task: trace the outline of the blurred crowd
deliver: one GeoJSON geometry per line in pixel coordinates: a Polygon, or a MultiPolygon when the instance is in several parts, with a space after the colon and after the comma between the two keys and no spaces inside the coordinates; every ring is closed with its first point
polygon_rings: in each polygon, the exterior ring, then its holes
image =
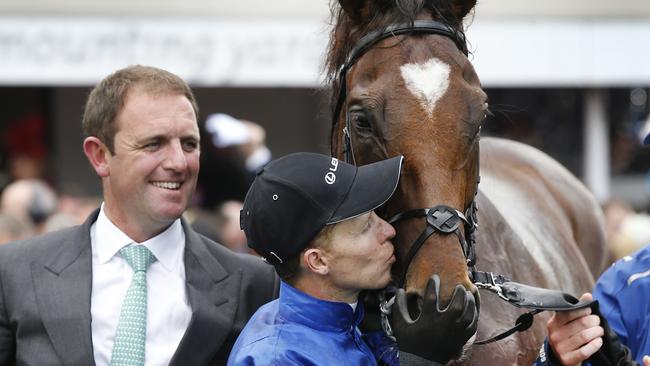
{"type": "MultiPolygon", "coordinates": [[[[44,180],[35,178],[14,180],[5,187],[0,195],[0,244],[22,239],[67,227],[81,224],[93,210],[101,205],[101,197],[78,197],[57,193],[44,180]]],[[[645,212],[638,212],[629,204],[621,200],[613,199],[603,205],[606,222],[607,239],[610,251],[611,262],[635,252],[650,242],[650,215],[645,212]]],[[[254,253],[247,247],[245,234],[239,227],[239,216],[243,200],[229,199],[219,202],[215,207],[202,207],[199,203],[186,212],[185,217],[192,225],[195,230],[237,252],[254,253]]]]}
{"type": "Polygon", "coordinates": [[[612,262],[634,253],[649,243],[650,243],[650,216],[647,212],[637,211],[628,203],[624,201],[616,199],[612,199],[603,205],[603,210],[605,215],[606,225],[607,241],[612,262]]]}
{"type": "Polygon", "coordinates": [[[33,178],[14,180],[5,187],[0,196],[0,243],[22,239],[82,223],[90,212],[99,205],[99,199],[83,198],[62,195],[58,195],[44,180],[33,178]]]}

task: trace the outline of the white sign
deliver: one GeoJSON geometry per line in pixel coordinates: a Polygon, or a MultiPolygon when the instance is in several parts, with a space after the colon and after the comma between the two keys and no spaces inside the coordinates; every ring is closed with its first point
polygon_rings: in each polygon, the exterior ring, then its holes
{"type": "Polygon", "coordinates": [[[491,86],[540,86],[601,87],[624,86],[650,86],[650,47],[646,46],[650,38],[650,19],[582,21],[576,19],[559,21],[548,20],[542,21],[531,19],[502,23],[494,21],[476,23],[470,26],[466,36],[470,42],[470,50],[475,51],[470,58],[484,85],[491,86]]]}
{"type": "MultiPolygon", "coordinates": [[[[161,67],[177,74],[196,86],[238,86],[315,87],[322,85],[322,66],[329,35],[329,26],[322,20],[232,20],[179,18],[35,17],[6,17],[0,17],[0,85],[93,85],[112,71],[131,64],[143,64],[161,67]]],[[[473,54],[470,58],[485,86],[524,87],[554,86],[595,87],[650,85],[650,47],[645,46],[650,37],[650,20],[587,21],[574,19],[562,21],[478,21],[470,25],[467,36],[473,54]]]]}
{"type": "Polygon", "coordinates": [[[183,18],[177,21],[170,20],[130,18],[125,19],[89,18],[0,18],[0,84],[92,85],[111,72],[130,64],[142,64],[160,67],[176,73],[194,85],[314,86],[320,84],[320,67],[328,36],[326,27],[318,22],[237,22],[183,18]]]}

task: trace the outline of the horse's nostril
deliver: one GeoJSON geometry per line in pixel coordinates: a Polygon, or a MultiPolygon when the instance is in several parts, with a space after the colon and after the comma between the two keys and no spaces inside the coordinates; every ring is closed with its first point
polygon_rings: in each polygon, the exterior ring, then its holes
{"type": "Polygon", "coordinates": [[[420,314],[422,306],[422,298],[416,293],[409,293],[411,294],[407,294],[407,306],[411,319],[416,319],[420,314]]]}

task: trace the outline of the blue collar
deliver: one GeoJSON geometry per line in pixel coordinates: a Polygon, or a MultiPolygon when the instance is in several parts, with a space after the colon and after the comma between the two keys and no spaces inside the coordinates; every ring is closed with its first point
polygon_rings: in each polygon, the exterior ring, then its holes
{"type": "Polygon", "coordinates": [[[354,312],[349,304],[341,302],[335,302],[318,299],[298,290],[283,281],[280,286],[279,305],[279,315],[287,321],[299,323],[317,330],[334,331],[347,331],[359,324],[363,318],[364,314],[363,306],[360,302],[354,312]]]}

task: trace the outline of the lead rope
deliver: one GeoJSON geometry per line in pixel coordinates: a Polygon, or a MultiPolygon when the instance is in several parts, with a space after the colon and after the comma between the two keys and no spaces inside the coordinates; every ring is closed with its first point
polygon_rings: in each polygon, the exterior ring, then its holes
{"type": "Polygon", "coordinates": [[[503,339],[517,332],[522,332],[529,329],[532,325],[534,320],[534,316],[544,310],[536,309],[529,312],[523,314],[518,317],[515,323],[515,326],[491,338],[479,341],[475,341],[474,344],[479,345],[483,345],[495,342],[503,339]]]}

